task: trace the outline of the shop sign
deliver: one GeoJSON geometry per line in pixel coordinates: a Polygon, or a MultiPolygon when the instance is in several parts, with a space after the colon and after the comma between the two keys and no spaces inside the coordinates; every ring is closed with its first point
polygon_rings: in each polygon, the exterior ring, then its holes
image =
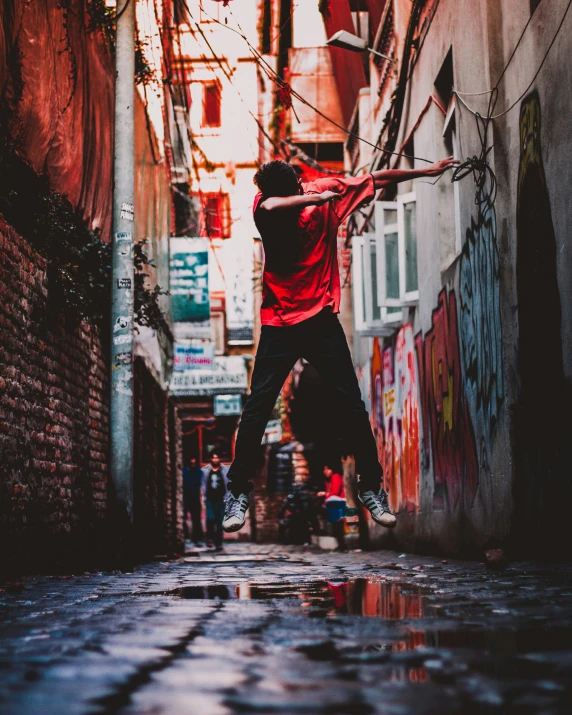
{"type": "Polygon", "coordinates": [[[185,323],[189,331],[192,327],[201,328],[207,327],[210,323],[209,268],[209,249],[208,238],[170,238],[170,291],[172,316],[174,323],[185,323]]]}
{"type": "Polygon", "coordinates": [[[240,394],[228,394],[224,395],[214,395],[214,416],[240,415],[242,410],[242,398],[240,394]]]}
{"type": "Polygon", "coordinates": [[[222,356],[214,358],[213,366],[211,370],[201,369],[196,369],[174,372],[171,379],[170,391],[173,396],[193,396],[216,395],[233,393],[238,394],[244,394],[248,386],[248,376],[243,356],[222,356]]]}
{"type": "Polygon", "coordinates": [[[282,425],[280,419],[271,419],[268,423],[263,436],[262,444],[268,444],[277,443],[281,441],[282,437],[282,425]]]}
{"type": "Polygon", "coordinates": [[[178,372],[201,369],[213,369],[215,345],[212,341],[196,340],[175,343],[174,348],[174,370],[178,372]]]}

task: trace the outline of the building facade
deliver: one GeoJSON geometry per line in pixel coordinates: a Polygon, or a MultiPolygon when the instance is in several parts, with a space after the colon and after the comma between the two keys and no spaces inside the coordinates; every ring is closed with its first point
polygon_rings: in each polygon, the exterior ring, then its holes
{"type": "Polygon", "coordinates": [[[171,245],[171,301],[174,313],[175,367],[170,387],[175,433],[175,450],[178,474],[193,456],[204,466],[215,451],[227,465],[232,461],[236,432],[244,398],[247,392],[256,338],[254,284],[257,232],[251,215],[255,189],[253,182],[262,150],[259,141],[259,97],[257,65],[239,31],[256,44],[258,11],[256,0],[241,3],[238,26],[230,8],[215,2],[189,2],[179,21],[175,45],[177,71],[183,82],[187,101],[177,109],[187,130],[186,147],[181,143],[188,157],[188,167],[177,176],[177,192],[181,201],[191,207],[190,220],[179,224],[171,245]]]}
{"type": "Polygon", "coordinates": [[[377,54],[351,55],[364,60],[366,82],[360,87],[347,128],[356,134],[346,140],[346,168],[353,174],[385,167],[418,168],[450,154],[465,162],[462,179],[419,179],[386,189],[363,215],[351,219],[355,366],[370,413],[392,506],[399,514],[397,529],[391,535],[371,525],[372,542],[452,552],[476,550],[496,541],[528,554],[549,544],[556,551],[567,542],[568,527],[562,506],[570,498],[569,399],[572,373],[570,264],[572,260],[571,215],[564,188],[570,184],[571,146],[567,132],[570,97],[570,30],[572,19],[563,0],[480,3],[447,0],[340,2],[320,5],[329,36],[341,28],[361,36],[377,54]]]}

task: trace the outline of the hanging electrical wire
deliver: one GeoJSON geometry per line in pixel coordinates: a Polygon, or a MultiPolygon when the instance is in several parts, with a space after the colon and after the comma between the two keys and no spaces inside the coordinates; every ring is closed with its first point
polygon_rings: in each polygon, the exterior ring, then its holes
{"type": "MultiPolygon", "coordinates": [[[[371,142],[341,125],[309,102],[291,87],[286,81],[282,79],[266,61],[257,49],[251,43],[233,14],[231,9],[230,14],[237,23],[238,29],[223,23],[203,11],[211,21],[235,33],[244,40],[253,56],[261,69],[271,81],[275,82],[280,87],[286,89],[289,93],[293,97],[311,109],[324,119],[348,135],[363,143],[377,150],[389,155],[398,156],[425,162],[431,164],[433,160],[406,154],[400,152],[390,151],[371,142]]],[[[185,5],[190,16],[196,24],[186,0],[181,0],[185,5]]]]}
{"type": "MultiPolygon", "coordinates": [[[[572,6],[572,0],[569,0],[555,33],[534,75],[524,91],[520,95],[506,110],[495,115],[488,111],[486,119],[498,119],[507,114],[525,97],[534,83],[541,71],[555,42],[559,35],[569,11],[572,6]]],[[[478,113],[474,110],[463,100],[462,96],[478,96],[493,93],[497,90],[522,41],[529,26],[534,16],[535,15],[531,14],[500,76],[495,85],[491,90],[487,90],[483,92],[471,93],[460,92],[454,88],[453,91],[465,108],[476,116],[478,113]]]]}

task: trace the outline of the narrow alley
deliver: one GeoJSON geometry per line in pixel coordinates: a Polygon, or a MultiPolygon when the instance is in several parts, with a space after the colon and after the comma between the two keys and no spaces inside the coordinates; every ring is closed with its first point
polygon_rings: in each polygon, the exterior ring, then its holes
{"type": "Polygon", "coordinates": [[[220,555],[207,551],[190,551],[184,558],[141,566],[131,573],[85,573],[66,577],[43,576],[5,585],[0,593],[0,713],[8,715],[99,713],[229,715],[236,713],[494,713],[568,713],[572,691],[572,568],[517,562],[500,571],[487,570],[482,563],[381,552],[326,553],[311,548],[236,544],[220,555]]]}

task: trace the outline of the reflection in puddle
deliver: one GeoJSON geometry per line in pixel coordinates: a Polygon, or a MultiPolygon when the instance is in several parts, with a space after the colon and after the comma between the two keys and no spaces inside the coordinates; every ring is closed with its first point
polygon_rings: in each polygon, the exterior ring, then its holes
{"type": "Polygon", "coordinates": [[[233,586],[219,584],[215,585],[183,587],[175,590],[173,594],[186,599],[211,599],[226,600],[234,598],[252,600],[286,599],[300,601],[302,607],[309,610],[310,615],[328,615],[345,614],[357,616],[369,616],[392,620],[424,618],[425,612],[425,597],[421,588],[401,583],[376,581],[363,578],[357,578],[344,581],[317,581],[302,583],[243,583],[233,586]]]}

